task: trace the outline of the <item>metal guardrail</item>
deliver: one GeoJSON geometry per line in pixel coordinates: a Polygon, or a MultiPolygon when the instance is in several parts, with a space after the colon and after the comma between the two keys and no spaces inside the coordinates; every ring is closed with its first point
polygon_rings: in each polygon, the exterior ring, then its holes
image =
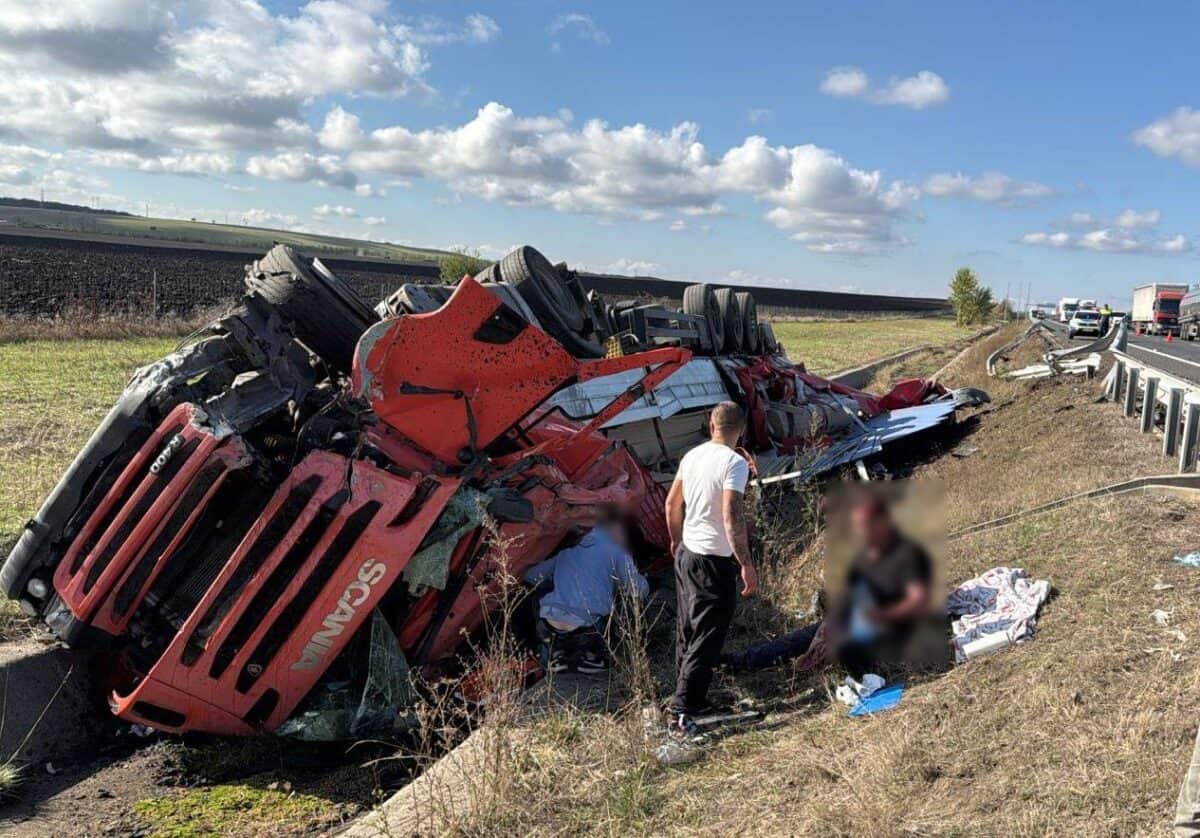
{"type": "Polygon", "coordinates": [[[1105,395],[1122,406],[1124,416],[1138,419],[1141,433],[1151,433],[1161,425],[1163,437],[1162,452],[1164,457],[1177,457],[1178,473],[1194,472],[1197,467],[1198,438],[1200,434],[1200,384],[1168,373],[1119,349],[1111,348],[1115,362],[1105,381],[1105,395]]]}

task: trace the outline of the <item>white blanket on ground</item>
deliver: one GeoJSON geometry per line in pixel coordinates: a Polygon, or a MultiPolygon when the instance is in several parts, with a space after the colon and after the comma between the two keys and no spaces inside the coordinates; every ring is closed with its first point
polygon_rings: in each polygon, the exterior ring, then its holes
{"type": "Polygon", "coordinates": [[[1045,580],[1033,580],[1024,570],[1017,568],[997,567],[964,582],[951,592],[946,601],[947,611],[955,618],[952,623],[953,645],[956,661],[960,663],[967,659],[962,648],[968,643],[988,635],[1003,633],[1010,642],[1016,643],[1031,638],[1035,627],[1038,609],[1048,597],[1051,584],[1045,580]]]}

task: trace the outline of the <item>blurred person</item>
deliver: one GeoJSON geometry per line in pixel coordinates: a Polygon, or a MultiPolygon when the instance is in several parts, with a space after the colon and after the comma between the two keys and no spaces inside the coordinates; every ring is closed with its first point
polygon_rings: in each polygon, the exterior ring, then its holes
{"type": "MultiPolygon", "coordinates": [[[[849,530],[858,547],[826,623],[826,638],[839,662],[859,681],[868,671],[878,674],[903,668],[938,669],[950,665],[949,618],[937,607],[933,593],[933,562],[924,548],[898,531],[886,502],[874,493],[862,492],[853,499],[849,512],[849,530]]],[[[732,671],[747,671],[775,666],[807,654],[823,624],[818,621],[721,659],[732,671]]]]}
{"type": "Polygon", "coordinates": [[[615,516],[585,533],[579,541],[529,569],[524,576],[526,582],[545,590],[538,603],[538,634],[550,649],[549,670],[554,673],[572,672],[594,674],[605,671],[609,664],[608,650],[601,632],[613,608],[617,596],[625,591],[641,600],[647,596],[649,588],[628,550],[626,531],[622,521],[615,516]]]}
{"type": "Polygon", "coordinates": [[[749,463],[734,449],[745,428],[745,412],[734,402],[720,402],[712,411],[709,422],[710,439],[684,455],[666,501],[666,514],[674,559],[677,593],[676,690],[668,706],[671,731],[680,737],[697,733],[694,717],[708,708],[707,693],[736,607],[739,579],[743,597],[752,595],[757,587],[756,572],[750,558],[743,497],[749,477],[749,463]]]}
{"type": "Polygon", "coordinates": [[[1100,310],[1101,319],[1100,324],[1100,335],[1104,337],[1108,332],[1112,315],[1112,310],[1108,304],[1106,302],[1100,310]]]}
{"type": "Polygon", "coordinates": [[[876,494],[864,493],[856,499],[850,511],[850,528],[860,546],[851,564],[832,637],[839,661],[858,681],[866,673],[908,668],[927,669],[950,664],[949,619],[933,600],[933,562],[925,549],[897,530],[886,502],[876,494]]]}

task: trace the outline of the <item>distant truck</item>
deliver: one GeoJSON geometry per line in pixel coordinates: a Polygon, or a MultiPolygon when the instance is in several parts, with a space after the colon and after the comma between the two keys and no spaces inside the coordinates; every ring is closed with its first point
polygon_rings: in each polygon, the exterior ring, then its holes
{"type": "Polygon", "coordinates": [[[1073,298],[1065,297],[1060,299],[1056,309],[1056,315],[1059,322],[1068,323],[1074,313],[1079,307],[1079,298],[1073,298]]]}
{"type": "Polygon", "coordinates": [[[1184,339],[1192,341],[1200,336],[1200,285],[1182,297],[1178,321],[1181,335],[1184,339]]]}
{"type": "Polygon", "coordinates": [[[1180,302],[1188,290],[1188,286],[1180,284],[1152,283],[1134,288],[1131,316],[1132,325],[1148,334],[1167,334],[1180,335],[1180,302]]]}

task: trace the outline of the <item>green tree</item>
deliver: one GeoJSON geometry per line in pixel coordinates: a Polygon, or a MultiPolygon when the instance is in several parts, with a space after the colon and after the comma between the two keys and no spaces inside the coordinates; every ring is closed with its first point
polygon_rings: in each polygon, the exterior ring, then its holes
{"type": "Polygon", "coordinates": [[[486,267],[488,263],[479,257],[478,251],[473,251],[461,247],[452,249],[451,254],[441,259],[440,264],[440,277],[442,282],[448,284],[456,284],[467,274],[474,275],[486,267]]]}
{"type": "Polygon", "coordinates": [[[972,308],[975,315],[969,322],[973,323],[985,321],[994,315],[997,304],[994,302],[991,289],[980,285],[973,293],[972,308]]]}
{"type": "Polygon", "coordinates": [[[949,301],[955,313],[956,323],[961,326],[980,322],[989,318],[995,305],[990,288],[980,285],[974,272],[968,267],[963,267],[957,271],[950,284],[949,301]]]}

